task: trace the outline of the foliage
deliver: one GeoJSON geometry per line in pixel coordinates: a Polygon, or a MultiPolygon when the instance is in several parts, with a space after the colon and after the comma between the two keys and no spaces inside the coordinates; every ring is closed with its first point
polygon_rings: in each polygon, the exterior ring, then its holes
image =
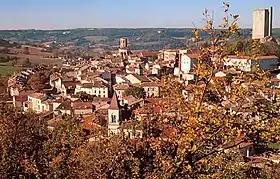
{"type": "Polygon", "coordinates": [[[143,88],[135,86],[134,87],[130,87],[125,90],[124,92],[124,96],[129,96],[131,95],[135,97],[136,98],[140,99],[145,97],[145,93],[143,88]]]}
{"type": "Polygon", "coordinates": [[[230,44],[229,53],[229,55],[236,55],[237,52],[241,52],[243,53],[238,55],[242,55],[251,56],[256,55],[263,56],[276,55],[274,56],[280,57],[280,47],[277,43],[273,42],[266,42],[262,43],[259,41],[255,41],[251,39],[241,39],[241,38],[237,40],[232,44],[230,44]],[[254,46],[258,46],[258,50],[257,51],[253,49],[254,46]]]}
{"type": "Polygon", "coordinates": [[[1,106],[0,109],[0,148],[0,152],[1,156],[0,160],[0,174],[1,178],[44,178],[47,164],[45,160],[44,161],[43,144],[47,137],[46,125],[44,121],[37,119],[39,118],[30,113],[26,114],[22,114],[22,112],[16,109],[13,109],[7,106],[1,106]]]}
{"type": "Polygon", "coordinates": [[[33,75],[31,77],[28,81],[28,85],[34,90],[39,92],[41,91],[48,86],[50,76],[51,72],[52,71],[46,70],[37,72],[33,75]]]}
{"type": "Polygon", "coordinates": [[[81,146],[83,149],[83,145],[85,141],[84,134],[80,125],[80,121],[75,118],[69,117],[65,117],[64,119],[52,122],[52,126],[55,128],[50,132],[48,140],[44,144],[44,151],[47,157],[46,160],[49,161],[50,172],[49,175],[50,178],[80,178],[76,170],[77,164],[78,164],[75,158],[81,146]]]}

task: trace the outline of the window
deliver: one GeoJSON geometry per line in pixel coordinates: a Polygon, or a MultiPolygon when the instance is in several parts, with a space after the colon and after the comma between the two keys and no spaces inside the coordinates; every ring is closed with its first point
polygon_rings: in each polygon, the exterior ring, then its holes
{"type": "Polygon", "coordinates": [[[113,114],[111,116],[111,123],[116,123],[116,116],[117,115],[113,114]]]}

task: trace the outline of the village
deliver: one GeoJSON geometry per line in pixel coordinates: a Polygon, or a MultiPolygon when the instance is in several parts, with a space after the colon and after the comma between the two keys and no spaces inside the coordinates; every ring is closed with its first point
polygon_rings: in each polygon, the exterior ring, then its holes
{"type": "MultiPolygon", "coordinates": [[[[83,130],[89,135],[97,129],[104,129],[107,135],[118,133],[122,129],[129,138],[142,138],[142,133],[141,120],[150,113],[155,114],[169,113],[162,107],[161,102],[167,99],[162,94],[162,85],[161,78],[165,75],[171,75],[188,89],[192,88],[196,77],[194,69],[199,59],[199,54],[190,53],[189,50],[175,50],[167,49],[156,52],[148,52],[144,51],[134,54],[128,49],[128,38],[121,38],[119,52],[111,55],[107,55],[101,59],[82,59],[72,60],[77,62],[73,65],[67,63],[60,67],[53,66],[54,72],[50,76],[48,84],[49,88],[40,91],[26,90],[25,86],[28,80],[34,73],[49,68],[45,66],[40,66],[33,69],[25,70],[11,77],[8,83],[8,90],[13,99],[13,106],[19,108],[25,112],[32,111],[39,114],[42,119],[48,120],[49,128],[54,128],[54,121],[61,120],[66,116],[73,116],[78,118],[83,126],[83,130]]],[[[224,61],[224,69],[215,73],[215,78],[224,77],[229,73],[236,81],[242,80],[239,75],[242,72],[250,73],[257,64],[262,70],[273,71],[275,75],[271,75],[271,87],[277,91],[280,86],[280,75],[277,75],[278,67],[278,58],[275,56],[261,56],[256,59],[252,59],[248,57],[228,56],[224,61]]],[[[253,143],[242,143],[238,146],[243,151],[244,155],[248,157],[254,154],[253,143]]],[[[232,113],[237,113],[236,106],[230,105],[230,102],[225,100],[222,104],[228,107],[232,113]]],[[[270,100],[275,99],[276,94],[261,94],[266,98],[270,100]]],[[[187,99],[191,97],[187,90],[183,90],[182,93],[187,99]]],[[[246,85],[248,81],[243,80],[243,84],[246,85]]]]}

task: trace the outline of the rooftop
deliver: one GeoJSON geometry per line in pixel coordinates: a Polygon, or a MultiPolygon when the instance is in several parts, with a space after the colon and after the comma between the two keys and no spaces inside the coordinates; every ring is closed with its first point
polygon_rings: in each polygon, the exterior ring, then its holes
{"type": "Polygon", "coordinates": [[[116,93],[113,94],[113,95],[109,109],[114,110],[119,110],[120,108],[120,107],[117,97],[116,93]]]}

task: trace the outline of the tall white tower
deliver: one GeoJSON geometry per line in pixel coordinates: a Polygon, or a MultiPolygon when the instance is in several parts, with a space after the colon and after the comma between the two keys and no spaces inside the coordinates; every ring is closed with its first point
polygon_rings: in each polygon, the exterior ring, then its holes
{"type": "Polygon", "coordinates": [[[260,9],[255,9],[253,12],[253,24],[252,35],[252,39],[260,39],[264,38],[268,36],[272,36],[272,21],[273,13],[273,9],[272,6],[270,9],[266,9],[262,8],[260,9]]]}

